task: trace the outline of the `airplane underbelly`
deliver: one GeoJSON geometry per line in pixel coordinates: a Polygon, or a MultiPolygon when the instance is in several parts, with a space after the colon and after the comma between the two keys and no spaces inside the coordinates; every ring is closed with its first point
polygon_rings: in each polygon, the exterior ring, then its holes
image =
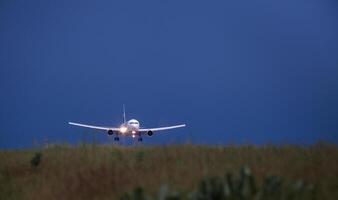
{"type": "Polygon", "coordinates": [[[139,127],[134,125],[130,125],[128,128],[129,131],[138,131],[139,129],[139,127]]]}

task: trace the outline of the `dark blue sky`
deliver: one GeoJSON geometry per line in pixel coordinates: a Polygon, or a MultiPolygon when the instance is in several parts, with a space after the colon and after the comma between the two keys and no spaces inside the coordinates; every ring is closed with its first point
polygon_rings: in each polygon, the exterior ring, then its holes
{"type": "MultiPolygon", "coordinates": [[[[65,122],[70,121],[101,125],[119,125],[122,119],[122,103],[126,104],[127,116],[139,119],[142,125],[149,127],[174,124],[184,122],[188,124],[188,128],[161,133],[151,138],[145,138],[145,143],[159,144],[185,141],[191,138],[193,142],[210,144],[247,143],[261,144],[268,143],[288,143],[307,144],[322,140],[338,143],[338,4],[336,0],[295,0],[273,1],[269,0],[187,1],[60,1],[43,0],[39,1],[5,1],[0,2],[0,148],[11,148],[30,147],[33,142],[40,143],[47,139],[51,142],[63,142],[76,143],[86,138],[92,139],[94,131],[68,126],[65,122]]],[[[107,142],[107,136],[97,134],[97,140],[107,142]]]]}

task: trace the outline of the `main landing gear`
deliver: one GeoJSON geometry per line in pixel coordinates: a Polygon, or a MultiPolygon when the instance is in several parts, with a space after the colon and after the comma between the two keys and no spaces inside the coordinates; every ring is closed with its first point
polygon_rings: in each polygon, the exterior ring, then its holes
{"type": "Polygon", "coordinates": [[[142,142],[143,139],[141,138],[143,137],[139,137],[138,140],[140,142],[142,142]]]}
{"type": "Polygon", "coordinates": [[[114,141],[119,141],[119,137],[114,137],[114,141]]]}

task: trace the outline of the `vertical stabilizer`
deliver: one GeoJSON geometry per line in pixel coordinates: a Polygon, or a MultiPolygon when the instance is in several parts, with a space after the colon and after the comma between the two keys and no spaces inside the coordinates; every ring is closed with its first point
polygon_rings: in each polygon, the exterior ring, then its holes
{"type": "Polygon", "coordinates": [[[126,118],[125,109],[125,105],[123,103],[123,123],[126,123],[126,118]]]}

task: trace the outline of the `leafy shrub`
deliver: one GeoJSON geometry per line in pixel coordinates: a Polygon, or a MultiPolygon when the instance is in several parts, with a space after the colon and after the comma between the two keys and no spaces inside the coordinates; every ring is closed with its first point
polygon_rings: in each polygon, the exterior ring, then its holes
{"type": "Polygon", "coordinates": [[[38,152],[36,152],[34,156],[31,160],[30,162],[32,167],[37,168],[40,163],[42,159],[42,153],[38,152]]]}
{"type": "Polygon", "coordinates": [[[149,199],[149,198],[145,196],[143,188],[139,187],[138,187],[136,188],[135,188],[133,192],[131,194],[127,194],[127,193],[122,196],[121,199],[122,200],[145,200],[149,199]]]}
{"type": "MultiPolygon", "coordinates": [[[[207,177],[200,182],[196,190],[191,192],[186,195],[181,195],[177,192],[170,192],[166,186],[162,186],[159,192],[157,200],[183,200],[187,199],[192,200],[310,200],[316,200],[315,189],[313,186],[300,181],[293,183],[284,182],[280,177],[266,177],[261,187],[259,189],[256,185],[255,179],[252,175],[249,168],[245,167],[240,170],[238,177],[228,172],[224,177],[214,176],[216,177],[207,177]]],[[[143,189],[139,187],[135,189],[132,193],[123,195],[120,200],[150,200],[150,198],[146,196],[143,189]]]]}

